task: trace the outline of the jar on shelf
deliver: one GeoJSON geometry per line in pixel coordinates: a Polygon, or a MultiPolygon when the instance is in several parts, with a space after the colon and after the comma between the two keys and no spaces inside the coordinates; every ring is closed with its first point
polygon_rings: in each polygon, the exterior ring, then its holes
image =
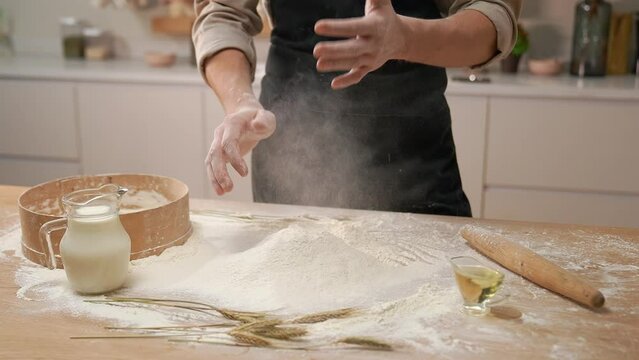
{"type": "Polygon", "coordinates": [[[87,60],[103,60],[108,59],[111,55],[111,38],[107,32],[101,29],[93,27],[83,28],[84,46],[84,55],[87,60]]]}
{"type": "Polygon", "coordinates": [[[60,19],[63,51],[64,58],[69,59],[79,59],[84,58],[84,49],[83,26],[82,22],[79,19],[71,17],[65,17],[60,19]]]}
{"type": "Polygon", "coordinates": [[[2,8],[0,8],[0,58],[9,56],[13,55],[12,42],[11,44],[9,22],[2,8]]]}
{"type": "Polygon", "coordinates": [[[587,76],[602,76],[606,74],[606,66],[608,39],[611,19],[612,6],[604,0],[582,0],[576,4],[574,25],[572,53],[570,71],[572,75],[587,76]]]}

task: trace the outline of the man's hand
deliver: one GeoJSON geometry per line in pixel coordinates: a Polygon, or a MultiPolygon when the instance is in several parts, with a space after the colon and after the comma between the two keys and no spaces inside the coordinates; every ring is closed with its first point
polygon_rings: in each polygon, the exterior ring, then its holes
{"type": "Polygon", "coordinates": [[[233,189],[233,183],[229,175],[227,167],[228,162],[242,176],[246,176],[248,172],[248,166],[242,157],[250,151],[262,140],[270,136],[275,130],[276,122],[274,114],[269,111],[263,109],[257,99],[245,105],[241,106],[235,111],[227,115],[222,124],[215,129],[213,141],[205,161],[208,176],[217,194],[221,195],[233,189]]]}
{"type": "Polygon", "coordinates": [[[406,47],[405,31],[399,16],[395,13],[390,0],[366,0],[365,17],[345,19],[324,19],[317,22],[315,26],[315,32],[319,35],[333,37],[348,38],[345,40],[321,42],[314,47],[314,56],[318,59],[316,67],[319,72],[344,71],[348,72],[333,79],[331,86],[335,89],[344,88],[358,83],[366,74],[377,69],[389,60],[400,58],[406,47]]]}

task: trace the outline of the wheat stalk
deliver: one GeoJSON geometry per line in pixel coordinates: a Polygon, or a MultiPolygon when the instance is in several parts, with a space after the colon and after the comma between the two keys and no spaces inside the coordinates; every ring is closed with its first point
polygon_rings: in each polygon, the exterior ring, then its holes
{"type": "Polygon", "coordinates": [[[321,218],[306,214],[295,216],[284,216],[241,213],[225,211],[213,210],[192,210],[191,212],[197,215],[201,215],[221,218],[246,222],[278,222],[289,223],[299,221],[319,221],[321,218]]]}
{"type": "Polygon", "coordinates": [[[75,336],[70,339],[120,339],[151,338],[166,338],[171,341],[209,343],[224,345],[266,347],[280,349],[308,350],[336,344],[354,345],[364,349],[389,351],[393,350],[391,345],[375,338],[365,337],[349,337],[343,338],[334,343],[316,344],[296,341],[308,333],[304,325],[317,323],[333,319],[342,319],[356,314],[357,310],[353,308],[347,308],[310,314],[288,319],[280,317],[264,312],[255,312],[239,311],[221,308],[208,304],[192,301],[135,297],[108,297],[104,299],[93,299],[84,301],[92,303],[101,303],[113,305],[124,303],[129,303],[140,307],[152,305],[182,310],[189,310],[204,313],[210,316],[223,317],[234,322],[226,322],[202,324],[147,327],[109,327],[105,329],[113,330],[144,331],[140,334],[92,336],[75,336]],[[224,327],[231,328],[230,330],[217,330],[224,327]]]}
{"type": "Polygon", "coordinates": [[[143,327],[105,327],[106,330],[173,330],[194,329],[215,328],[232,327],[236,325],[232,323],[213,323],[211,324],[206,324],[184,325],[161,326],[143,327]]]}
{"type": "Polygon", "coordinates": [[[304,336],[309,332],[307,330],[299,327],[272,327],[270,328],[262,328],[251,331],[251,333],[268,338],[282,340],[290,340],[304,336]]]}
{"type": "Polygon", "coordinates": [[[351,316],[355,313],[355,308],[345,308],[331,311],[320,312],[312,314],[299,317],[292,320],[291,323],[298,324],[309,324],[323,322],[332,319],[339,319],[351,316]]]}
{"type": "Polygon", "coordinates": [[[217,308],[216,311],[225,318],[231,320],[238,321],[242,323],[250,323],[262,320],[268,316],[264,313],[255,313],[236,311],[221,308],[217,308]]]}
{"type": "Polygon", "coordinates": [[[135,334],[113,335],[101,335],[79,336],[71,336],[70,339],[81,339],[85,340],[90,339],[128,339],[151,338],[169,338],[185,336],[196,336],[201,334],[186,333],[180,334],[156,334],[150,333],[152,334],[135,334]]]}
{"type": "Polygon", "coordinates": [[[101,303],[109,305],[117,305],[121,303],[129,303],[149,305],[187,310],[200,313],[205,314],[209,316],[216,316],[208,311],[214,310],[212,309],[204,308],[196,306],[183,305],[179,305],[165,301],[159,301],[151,299],[133,298],[115,298],[111,299],[107,298],[108,299],[87,299],[83,302],[96,303],[101,303]]]}
{"type": "Polygon", "coordinates": [[[269,319],[240,325],[234,328],[232,331],[237,332],[247,332],[255,335],[262,336],[267,338],[283,340],[288,340],[306,335],[307,334],[307,330],[300,327],[294,327],[283,325],[282,320],[278,319],[269,319]]]}
{"type": "Polygon", "coordinates": [[[195,337],[191,339],[185,338],[168,338],[167,341],[172,342],[202,343],[207,344],[223,345],[227,346],[244,347],[250,347],[251,345],[240,343],[233,340],[229,340],[218,338],[209,338],[195,337]]]}
{"type": "Polygon", "coordinates": [[[223,317],[230,320],[238,321],[244,323],[249,323],[266,318],[267,314],[263,312],[256,312],[238,311],[216,307],[212,305],[199,302],[180,300],[133,297],[107,297],[104,299],[88,299],[83,301],[91,303],[103,303],[112,305],[119,303],[135,303],[188,310],[206,314],[210,316],[216,316],[208,311],[216,312],[223,317]]]}
{"type": "Polygon", "coordinates": [[[90,299],[84,300],[85,302],[96,303],[138,303],[156,305],[160,306],[179,307],[197,310],[216,310],[212,305],[197,302],[181,300],[148,298],[134,297],[106,297],[103,299],[90,299]]]}
{"type": "Polygon", "coordinates": [[[282,324],[282,320],[278,319],[271,319],[267,320],[264,320],[247,323],[238,326],[233,329],[239,331],[251,331],[256,329],[271,328],[282,324]]]}
{"type": "Polygon", "coordinates": [[[253,346],[262,347],[269,347],[273,344],[267,339],[261,336],[253,334],[248,332],[236,331],[232,331],[227,333],[236,340],[241,343],[253,346]]]}
{"type": "Polygon", "coordinates": [[[392,351],[393,347],[389,344],[371,337],[348,337],[340,339],[336,342],[351,345],[355,345],[375,350],[392,351]]]}
{"type": "Polygon", "coordinates": [[[316,216],[308,214],[304,214],[291,216],[267,215],[261,214],[241,213],[219,210],[190,210],[193,214],[219,218],[228,220],[241,222],[260,223],[267,224],[272,223],[284,225],[292,223],[305,221],[318,222],[323,220],[344,221],[351,221],[353,217],[346,215],[340,215],[332,217],[316,216]]]}

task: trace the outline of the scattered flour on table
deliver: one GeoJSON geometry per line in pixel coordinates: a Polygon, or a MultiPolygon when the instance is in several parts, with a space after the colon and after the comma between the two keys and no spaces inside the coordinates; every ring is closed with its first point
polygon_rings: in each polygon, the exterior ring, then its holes
{"type": "MultiPolygon", "coordinates": [[[[240,310],[261,310],[290,315],[354,306],[364,310],[359,316],[310,325],[310,337],[376,336],[408,344],[426,353],[438,354],[462,350],[479,351],[480,337],[507,338],[513,335],[497,323],[475,321],[460,313],[460,301],[447,258],[452,255],[478,255],[459,238],[457,226],[437,221],[415,221],[412,215],[402,214],[367,215],[345,220],[325,219],[287,222],[265,221],[233,221],[228,218],[191,214],[195,234],[183,245],[167,249],[160,255],[132,261],[128,283],[114,295],[166,298],[199,301],[240,310]],[[455,335],[455,329],[465,328],[477,336],[477,342],[464,342],[455,335]]],[[[61,311],[73,315],[105,320],[121,326],[163,326],[208,319],[195,313],[164,312],[157,309],[87,303],[84,299],[95,299],[76,294],[69,287],[63,270],[49,270],[25,260],[20,251],[20,232],[18,228],[0,237],[0,258],[11,256],[19,258],[20,264],[15,276],[18,287],[17,296],[23,299],[42,302],[41,312],[61,311]]],[[[545,296],[546,292],[518,277],[510,277],[507,281],[519,282],[519,296],[545,296]]],[[[530,326],[543,326],[548,320],[543,314],[531,311],[521,320],[530,326]]],[[[609,277],[638,271],[636,265],[610,266],[609,277]]]]}
{"type": "MultiPolygon", "coordinates": [[[[429,326],[446,318],[461,316],[459,299],[444,252],[435,250],[438,241],[446,242],[456,235],[456,229],[449,224],[434,222],[413,228],[407,225],[413,222],[409,215],[385,215],[364,217],[346,221],[330,219],[277,224],[237,222],[222,218],[192,214],[194,234],[183,246],[170,248],[160,255],[132,261],[128,283],[115,295],[171,298],[201,301],[240,310],[261,310],[290,315],[347,307],[366,309],[361,316],[313,325],[310,331],[320,337],[358,335],[379,336],[405,341],[430,337],[429,346],[449,347],[438,332],[428,335],[429,326]]],[[[78,295],[69,287],[63,270],[50,270],[23,260],[20,250],[20,231],[16,229],[0,238],[0,250],[15,250],[14,256],[22,258],[16,274],[17,296],[23,299],[42,302],[41,312],[55,311],[107,320],[122,326],[155,326],[177,324],[204,318],[194,313],[176,314],[149,309],[88,303],[83,300],[97,298],[78,295]]],[[[468,250],[460,243],[460,252],[468,250]]]]}
{"type": "MultiPolygon", "coordinates": [[[[586,229],[584,230],[572,230],[563,240],[531,231],[527,234],[510,235],[510,238],[521,243],[529,243],[528,247],[540,255],[568,270],[579,273],[583,273],[588,281],[594,282],[606,298],[606,308],[612,311],[618,311],[623,309],[617,307],[615,300],[622,299],[635,291],[634,287],[625,285],[635,281],[639,276],[639,247],[630,239],[614,234],[602,234],[586,229]],[[561,240],[565,246],[561,246],[561,240]]],[[[542,295],[544,290],[529,283],[525,284],[533,296],[542,295]]],[[[633,312],[639,312],[639,304],[629,310],[633,312]]],[[[629,311],[628,307],[624,311],[629,311]]]]}

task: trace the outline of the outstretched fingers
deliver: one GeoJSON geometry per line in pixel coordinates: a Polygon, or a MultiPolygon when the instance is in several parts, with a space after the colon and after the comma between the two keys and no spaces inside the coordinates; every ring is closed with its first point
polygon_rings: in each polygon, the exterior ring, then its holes
{"type": "Polygon", "coordinates": [[[223,151],[232,167],[243,177],[248,175],[248,167],[244,159],[242,158],[237,140],[228,140],[223,146],[223,151]]]}
{"type": "Polygon", "coordinates": [[[344,74],[338,76],[333,79],[330,86],[334,89],[342,89],[353,85],[359,83],[370,70],[370,68],[366,67],[357,67],[359,68],[352,69],[348,72],[344,74]]]}
{"type": "Polygon", "coordinates": [[[212,166],[211,162],[207,162],[206,165],[207,175],[212,186],[217,195],[222,195],[225,193],[215,177],[212,166]]]}
{"type": "Polygon", "coordinates": [[[363,17],[356,18],[336,19],[323,19],[318,21],[315,25],[314,30],[319,35],[333,37],[352,38],[358,36],[364,36],[372,34],[374,30],[373,25],[369,20],[363,17]]]}
{"type": "Polygon", "coordinates": [[[220,126],[215,130],[214,139],[205,161],[208,176],[214,189],[218,195],[222,195],[227,192],[231,191],[233,187],[233,183],[228,172],[226,164],[226,158],[222,146],[222,140],[225,134],[224,128],[220,126]]]}
{"type": "Polygon", "coordinates": [[[262,109],[244,109],[227,116],[222,124],[216,128],[212,144],[205,161],[208,176],[217,194],[221,195],[232,190],[234,185],[229,173],[228,164],[232,166],[235,171],[242,176],[247,176],[249,171],[248,166],[243,157],[256,146],[258,142],[272,135],[275,130],[275,117],[273,113],[262,109]]]}
{"type": "Polygon", "coordinates": [[[339,59],[352,58],[365,55],[366,51],[366,39],[362,37],[355,37],[347,40],[329,41],[324,41],[320,42],[314,47],[313,54],[316,59],[339,59]]]}
{"type": "Polygon", "coordinates": [[[239,141],[241,134],[241,125],[236,124],[227,126],[222,136],[220,152],[221,151],[223,160],[230,163],[235,170],[243,177],[248,174],[248,167],[243,158],[239,146],[239,141]]]}

